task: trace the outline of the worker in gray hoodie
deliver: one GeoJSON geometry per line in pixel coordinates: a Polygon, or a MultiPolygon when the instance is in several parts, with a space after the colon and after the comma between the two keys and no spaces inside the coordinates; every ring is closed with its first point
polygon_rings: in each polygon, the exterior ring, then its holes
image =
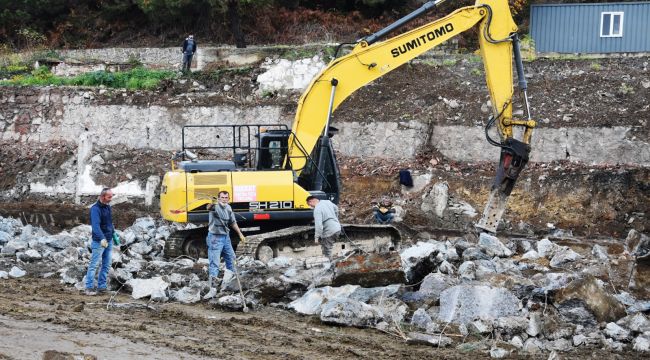
{"type": "Polygon", "coordinates": [[[335,204],[328,200],[320,200],[314,196],[310,196],[305,200],[309,206],[314,209],[313,213],[315,226],[315,241],[321,245],[323,255],[332,260],[332,248],[341,233],[341,226],[338,217],[338,208],[335,204]]]}

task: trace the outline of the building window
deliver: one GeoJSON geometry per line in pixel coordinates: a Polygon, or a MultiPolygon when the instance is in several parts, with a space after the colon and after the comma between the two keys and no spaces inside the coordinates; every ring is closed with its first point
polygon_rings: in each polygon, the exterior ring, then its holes
{"type": "Polygon", "coordinates": [[[600,35],[602,37],[623,37],[623,22],[624,12],[601,12],[600,35]]]}

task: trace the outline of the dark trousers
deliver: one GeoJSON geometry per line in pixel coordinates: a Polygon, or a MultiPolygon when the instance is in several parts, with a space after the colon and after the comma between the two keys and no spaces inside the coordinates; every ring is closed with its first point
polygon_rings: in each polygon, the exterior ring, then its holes
{"type": "Polygon", "coordinates": [[[324,256],[328,257],[331,261],[332,257],[332,252],[333,244],[337,241],[340,234],[340,232],[338,232],[333,235],[328,237],[323,237],[319,240],[321,247],[323,256],[324,256]]]}
{"type": "Polygon", "coordinates": [[[193,55],[192,53],[185,53],[183,54],[182,71],[190,71],[193,55]]]}

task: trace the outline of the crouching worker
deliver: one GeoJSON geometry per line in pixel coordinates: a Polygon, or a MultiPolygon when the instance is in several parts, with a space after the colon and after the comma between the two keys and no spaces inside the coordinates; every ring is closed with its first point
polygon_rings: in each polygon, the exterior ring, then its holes
{"type": "Polygon", "coordinates": [[[395,210],[393,206],[391,201],[387,198],[383,197],[380,202],[373,207],[374,216],[375,220],[378,224],[390,224],[394,218],[395,210]]]}
{"type": "Polygon", "coordinates": [[[231,243],[229,234],[231,228],[235,230],[239,236],[241,244],[245,242],[245,238],[237,224],[233,211],[229,203],[229,193],[226,191],[221,191],[218,195],[218,204],[210,204],[206,207],[209,211],[209,221],[208,234],[206,239],[208,250],[210,285],[210,292],[203,298],[210,298],[216,295],[218,282],[217,278],[219,274],[219,267],[221,256],[223,256],[226,264],[227,269],[234,272],[235,253],[231,243]]]}
{"type": "Polygon", "coordinates": [[[332,260],[332,249],[341,232],[341,226],[338,217],[338,208],[335,204],[328,200],[320,200],[313,196],[309,196],[306,200],[308,205],[314,210],[313,212],[315,228],[315,242],[321,244],[322,254],[332,260]]]}
{"type": "Polygon", "coordinates": [[[107,277],[111,264],[111,260],[113,237],[115,231],[112,221],[112,211],[109,204],[112,200],[113,194],[110,188],[103,188],[97,201],[90,209],[90,218],[92,230],[91,257],[86,276],[85,294],[91,296],[96,295],[98,292],[103,293],[107,291],[107,277]],[[98,276],[97,285],[96,289],[94,285],[97,268],[102,261],[98,276]]]}

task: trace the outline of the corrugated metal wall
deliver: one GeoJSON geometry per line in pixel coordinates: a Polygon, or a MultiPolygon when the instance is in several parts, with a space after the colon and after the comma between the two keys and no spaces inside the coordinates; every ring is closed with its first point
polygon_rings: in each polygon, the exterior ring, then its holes
{"type": "Polygon", "coordinates": [[[531,5],[531,16],[530,33],[535,42],[536,52],[581,53],[646,52],[650,52],[650,2],[630,2],[626,3],[576,4],[541,5],[531,5]],[[623,12],[623,37],[600,37],[601,12],[623,12]]]}

